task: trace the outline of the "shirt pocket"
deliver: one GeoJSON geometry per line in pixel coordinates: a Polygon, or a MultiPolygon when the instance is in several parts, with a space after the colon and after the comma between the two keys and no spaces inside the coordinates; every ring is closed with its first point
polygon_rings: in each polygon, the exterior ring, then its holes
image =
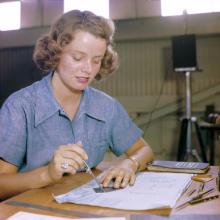
{"type": "Polygon", "coordinates": [[[106,152],[108,148],[108,143],[105,141],[97,142],[93,140],[89,142],[89,156],[88,154],[89,158],[90,166],[93,167],[97,166],[104,158],[106,152]]]}
{"type": "Polygon", "coordinates": [[[109,146],[108,147],[108,143],[106,135],[106,123],[103,121],[98,120],[93,118],[87,118],[87,139],[89,147],[88,151],[89,161],[91,166],[93,167],[97,165],[103,160],[105,153],[109,146]]]}
{"type": "Polygon", "coordinates": [[[89,142],[93,142],[99,145],[101,145],[105,143],[107,138],[106,135],[106,126],[105,122],[101,121],[91,118],[89,118],[87,122],[87,137],[89,141],[89,142]]]}

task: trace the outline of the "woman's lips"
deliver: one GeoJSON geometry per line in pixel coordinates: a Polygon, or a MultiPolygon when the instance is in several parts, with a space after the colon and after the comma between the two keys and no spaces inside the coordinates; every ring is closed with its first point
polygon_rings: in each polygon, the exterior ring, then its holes
{"type": "Polygon", "coordinates": [[[78,82],[83,83],[83,84],[88,83],[89,79],[88,77],[76,77],[78,81],[78,82]]]}

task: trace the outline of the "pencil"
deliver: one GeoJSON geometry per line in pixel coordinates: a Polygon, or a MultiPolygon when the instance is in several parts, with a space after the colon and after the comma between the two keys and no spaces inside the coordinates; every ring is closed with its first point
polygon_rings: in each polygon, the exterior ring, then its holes
{"type": "Polygon", "coordinates": [[[220,170],[218,173],[218,191],[220,191],[220,170]]]}
{"type": "Polygon", "coordinates": [[[202,182],[199,187],[199,188],[198,192],[202,192],[204,188],[205,183],[203,182],[202,182]]]}
{"type": "Polygon", "coordinates": [[[196,189],[192,189],[194,190],[189,191],[187,195],[190,196],[195,192],[196,192],[196,189]]]}

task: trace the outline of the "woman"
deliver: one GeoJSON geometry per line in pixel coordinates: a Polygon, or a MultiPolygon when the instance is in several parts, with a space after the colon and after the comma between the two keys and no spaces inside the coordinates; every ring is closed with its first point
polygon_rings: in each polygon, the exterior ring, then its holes
{"type": "Polygon", "coordinates": [[[114,23],[111,21],[87,11],[83,12],[74,10],[63,15],[52,25],[49,33],[43,36],[37,41],[34,53],[34,61],[41,70],[48,73],[42,80],[34,83],[30,86],[14,93],[6,100],[1,109],[0,116],[0,198],[3,199],[33,188],[38,188],[61,181],[64,173],[74,174],[84,169],[84,160],[88,163],[90,167],[95,167],[102,161],[105,153],[108,148],[116,155],[126,154],[127,158],[116,166],[111,168],[106,172],[101,181],[103,187],[107,187],[110,181],[114,179],[114,188],[125,187],[129,184],[134,184],[136,172],[145,168],[146,163],[153,159],[153,154],[151,149],[141,136],[142,132],[131,120],[125,110],[117,101],[106,94],[88,86],[94,78],[98,79],[115,71],[117,67],[117,54],[113,48],[114,23]]]}

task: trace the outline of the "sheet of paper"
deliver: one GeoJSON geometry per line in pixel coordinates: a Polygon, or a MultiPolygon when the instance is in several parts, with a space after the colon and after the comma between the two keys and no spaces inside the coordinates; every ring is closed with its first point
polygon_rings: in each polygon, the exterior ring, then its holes
{"type": "Polygon", "coordinates": [[[77,204],[81,204],[113,208],[117,209],[134,210],[159,209],[164,208],[173,208],[176,202],[184,190],[191,181],[192,174],[180,173],[140,172],[137,176],[134,186],[129,186],[123,189],[118,190],[110,192],[102,193],[96,193],[93,188],[97,187],[95,182],[93,180],[65,194],[59,195],[54,197],[58,203],[62,203],[69,202],[77,204]]]}
{"type": "MultiPolygon", "coordinates": [[[[72,219],[74,218],[69,218],[59,217],[45,215],[30,213],[21,211],[16,213],[7,219],[8,220],[67,220],[72,219]]],[[[103,217],[99,218],[75,218],[73,219],[76,220],[127,220],[123,217],[103,217]]]]}

